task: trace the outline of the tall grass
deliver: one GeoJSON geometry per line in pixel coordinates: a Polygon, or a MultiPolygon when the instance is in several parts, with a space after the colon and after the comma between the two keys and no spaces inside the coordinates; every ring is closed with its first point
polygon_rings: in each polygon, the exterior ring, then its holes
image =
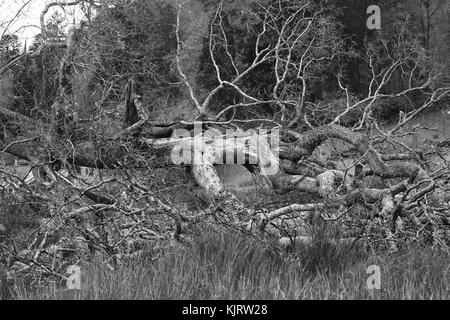
{"type": "Polygon", "coordinates": [[[175,247],[162,258],[156,260],[149,254],[121,266],[112,271],[105,265],[84,264],[83,268],[82,281],[83,290],[70,292],[50,287],[42,287],[36,290],[31,290],[19,284],[14,287],[14,296],[18,299],[191,299],[197,300],[210,299],[367,299],[449,299],[450,274],[448,257],[432,250],[412,249],[407,252],[391,255],[369,256],[361,248],[339,245],[335,246],[321,240],[309,247],[299,247],[286,258],[286,253],[279,253],[272,247],[257,240],[230,232],[226,234],[207,234],[196,240],[189,248],[175,247]],[[365,286],[368,276],[366,272],[368,265],[378,264],[381,269],[381,290],[370,290],[365,286]]]}

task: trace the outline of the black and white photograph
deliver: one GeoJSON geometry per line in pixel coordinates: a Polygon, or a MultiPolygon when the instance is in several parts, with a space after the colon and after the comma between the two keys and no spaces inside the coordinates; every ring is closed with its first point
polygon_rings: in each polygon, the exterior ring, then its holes
{"type": "Polygon", "coordinates": [[[238,318],[275,319],[294,302],[317,300],[450,300],[450,0],[0,0],[0,301],[98,300],[148,301],[155,309],[161,301],[167,319],[238,318]]]}

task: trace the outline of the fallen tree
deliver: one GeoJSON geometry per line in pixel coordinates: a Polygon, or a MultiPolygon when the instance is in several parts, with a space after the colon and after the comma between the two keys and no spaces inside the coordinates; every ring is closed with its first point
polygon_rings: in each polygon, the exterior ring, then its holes
{"type": "MultiPolygon", "coordinates": [[[[447,160],[438,166],[430,165],[429,157],[439,155],[443,149],[433,151],[414,149],[402,142],[408,122],[450,93],[450,88],[440,84],[440,71],[436,66],[423,75],[416,72],[423,58],[417,48],[407,43],[398,43],[388,64],[380,68],[374,63],[375,53],[368,51],[367,58],[373,76],[367,96],[355,102],[342,78],[338,77],[339,85],[346,98],[345,106],[328,123],[312,124],[308,118],[315,110],[307,107],[307,76],[311,65],[336,56],[340,43],[334,43],[320,52],[311,48],[323,44],[324,30],[319,15],[308,15],[309,3],[283,10],[270,6],[265,7],[260,21],[261,29],[256,35],[254,62],[242,70],[235,64],[222,26],[223,2],[218,7],[210,27],[210,58],[215,68],[218,85],[201,103],[183,70],[181,55],[183,49],[180,30],[183,5],[178,5],[176,36],[178,40],[176,62],[180,76],[198,112],[198,118],[164,123],[150,120],[136,82],[131,80],[126,91],[125,108],[120,130],[111,135],[97,135],[89,129],[89,122],[77,122],[67,107],[70,99],[64,86],[71,74],[62,62],[60,78],[60,99],[56,100],[54,109],[63,113],[63,121],[43,122],[0,107],[1,130],[0,151],[29,161],[39,188],[29,185],[22,179],[2,169],[1,174],[8,177],[11,198],[17,201],[41,201],[48,210],[41,219],[39,229],[29,235],[33,239],[26,249],[17,252],[14,241],[5,246],[10,257],[9,264],[23,271],[36,267],[46,274],[63,276],[66,263],[50,266],[51,260],[57,257],[64,261],[67,245],[73,248],[84,247],[103,252],[116,263],[138,252],[147,241],[184,241],[200,222],[233,227],[263,239],[278,239],[281,245],[311,241],[305,226],[312,217],[339,224],[344,239],[370,238],[373,225],[377,225],[380,239],[392,250],[396,250],[400,238],[406,244],[417,241],[418,237],[431,235],[432,244],[448,250],[450,217],[447,195],[450,173],[447,160]],[[215,169],[216,165],[233,163],[244,164],[279,193],[298,192],[310,195],[311,203],[292,203],[286,206],[261,210],[247,206],[225,187],[215,169]],[[150,168],[174,166],[187,166],[198,186],[205,191],[208,205],[200,210],[192,211],[169,201],[152,190],[142,172],[150,168]],[[376,100],[406,95],[420,90],[427,98],[421,106],[401,116],[396,126],[388,130],[381,127],[372,115],[376,100]],[[241,86],[243,79],[260,65],[273,62],[276,82],[269,101],[254,97],[241,86]],[[348,146],[352,163],[343,167],[336,161],[325,163],[316,158],[315,152],[323,143],[339,140],[348,146]],[[223,116],[235,109],[272,104],[281,112],[279,119],[235,119],[220,121],[223,116]],[[89,184],[73,173],[78,166],[112,170],[124,173],[118,178],[112,178],[89,184]],[[242,100],[213,115],[209,112],[215,95],[225,87],[234,89],[242,100]],[[234,79],[225,80],[215,56],[218,45],[227,52],[235,73],[234,79]],[[407,88],[395,93],[383,93],[393,74],[400,71],[409,79],[407,88]],[[299,88],[297,100],[293,100],[283,89],[293,76],[299,88]],[[360,110],[360,117],[353,126],[344,125],[347,116],[356,110],[360,110]],[[385,183],[385,187],[367,187],[364,182],[375,176],[385,183]],[[263,48],[261,44],[270,35],[277,34],[276,41],[263,48]],[[242,125],[259,127],[265,130],[245,130],[242,125]],[[58,241],[50,240],[65,228],[65,236],[58,236],[58,241]],[[73,230],[66,230],[69,225],[76,225],[73,230]]],[[[71,60],[72,51],[63,58],[71,60]]]]}

